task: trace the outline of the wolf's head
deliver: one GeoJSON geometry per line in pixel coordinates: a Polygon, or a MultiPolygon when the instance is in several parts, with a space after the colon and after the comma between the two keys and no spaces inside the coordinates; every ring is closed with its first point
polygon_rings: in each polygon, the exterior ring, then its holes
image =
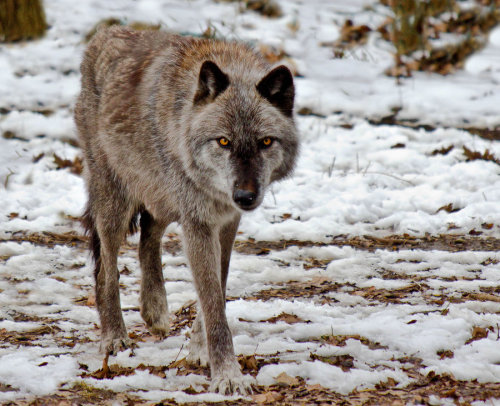
{"type": "Polygon", "coordinates": [[[191,121],[187,145],[193,158],[189,170],[197,172],[197,179],[202,173],[205,180],[204,188],[213,194],[231,201],[233,205],[242,210],[252,210],[262,202],[265,190],[270,183],[283,178],[290,174],[294,166],[298,150],[298,137],[292,114],[294,99],[294,88],[293,79],[289,69],[282,65],[262,74],[249,71],[245,72],[245,67],[235,74],[223,72],[216,63],[206,60],[201,66],[193,99],[193,120],[191,121]]]}

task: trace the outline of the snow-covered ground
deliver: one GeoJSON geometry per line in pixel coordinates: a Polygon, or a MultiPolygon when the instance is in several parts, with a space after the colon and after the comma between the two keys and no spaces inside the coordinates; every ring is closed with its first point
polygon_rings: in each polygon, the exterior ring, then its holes
{"type": "MultiPolygon", "coordinates": [[[[82,244],[53,246],[8,240],[20,234],[82,232],[77,220],[86,201],[83,180],[68,169],[57,169],[53,154],[72,161],[80,154],[71,113],[79,88],[79,66],[85,35],[97,21],[108,17],[161,24],[164,29],[200,35],[209,25],[218,35],[270,46],[287,53],[300,75],[297,79],[297,110],[307,108],[320,116],[297,116],[302,142],[301,156],[294,177],[274,186],[259,209],[243,218],[239,239],[265,241],[292,239],[326,242],[337,236],[425,235],[482,233],[481,237],[500,237],[500,165],[486,160],[467,161],[464,148],[500,158],[500,144],[452,127],[500,127],[500,28],[493,29],[486,47],[467,61],[465,69],[447,77],[421,72],[399,82],[382,74],[393,61],[391,47],[374,33],[366,45],[350,52],[344,59],[334,59],[332,49],[319,44],[335,40],[346,17],[358,23],[378,24],[387,17],[375,1],[281,1],[284,16],[274,20],[241,9],[239,2],[123,0],[113,2],[54,0],[44,2],[50,29],[43,40],[0,46],[0,134],[0,190],[0,335],[40,332],[28,345],[10,338],[0,344],[0,402],[48,394],[82,381],[91,386],[129,393],[154,401],[172,397],[178,401],[221,400],[220,394],[188,395],[181,390],[191,386],[199,392],[208,379],[201,375],[176,376],[177,369],[167,369],[165,379],[144,370],[107,380],[82,377],[84,364],[91,372],[99,368],[97,315],[92,303],[92,266],[82,244]],[[434,131],[368,124],[391,114],[399,108],[398,117],[436,126],[434,131]],[[452,147],[447,154],[435,152],[452,147]]],[[[499,300],[500,254],[486,251],[448,252],[433,250],[368,251],[350,247],[307,247],[272,251],[264,257],[236,252],[231,265],[227,311],[237,353],[264,359],[279,358],[279,362],[265,364],[258,372],[257,383],[269,386],[282,371],[344,394],[393,378],[402,387],[413,381],[407,370],[407,357],[421,360],[422,372],[451,373],[458,379],[500,382],[499,300]],[[260,294],[276,287],[288,289],[299,284],[317,286],[334,285],[329,292],[305,297],[276,298],[260,294]],[[354,364],[346,371],[317,358],[352,355],[354,364]],[[283,313],[298,316],[298,323],[265,321],[283,313]],[[343,346],[333,345],[325,336],[357,336],[364,339],[348,338],[343,346]],[[490,331],[485,338],[469,342],[475,327],[490,331]],[[396,298],[383,299],[383,292],[393,292],[396,298]],[[440,356],[442,350],[453,351],[453,357],[440,356]]],[[[133,250],[125,249],[120,261],[123,306],[128,329],[145,337],[134,351],[122,352],[113,362],[125,367],[168,365],[186,355],[187,329],[158,343],[146,333],[138,311],[138,260],[133,250]]],[[[174,312],[196,297],[182,253],[164,253],[163,258],[170,308],[174,312]]],[[[173,224],[167,232],[180,233],[180,228],[173,224]]]]}

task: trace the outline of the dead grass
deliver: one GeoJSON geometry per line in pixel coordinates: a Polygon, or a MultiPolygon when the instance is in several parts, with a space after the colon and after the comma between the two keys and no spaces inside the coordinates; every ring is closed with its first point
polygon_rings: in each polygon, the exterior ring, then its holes
{"type": "Polygon", "coordinates": [[[44,10],[40,0],[2,0],[0,6],[0,42],[10,42],[33,39],[43,36],[47,28],[44,10]]]}
{"type": "MultiPolygon", "coordinates": [[[[421,237],[412,236],[407,234],[378,237],[368,235],[352,237],[341,235],[333,237],[327,242],[304,241],[296,240],[264,241],[257,241],[253,239],[243,240],[236,240],[234,250],[242,254],[261,255],[266,255],[273,251],[280,251],[292,246],[305,247],[342,246],[349,246],[362,250],[374,251],[380,249],[398,250],[403,249],[438,250],[453,252],[464,251],[500,251],[500,238],[494,237],[480,237],[481,231],[472,230],[468,235],[454,234],[428,235],[421,237]]],[[[18,232],[7,238],[0,238],[0,243],[9,241],[20,242],[30,242],[36,245],[46,246],[63,245],[85,247],[89,239],[85,236],[74,232],[58,233],[51,232],[33,233],[24,233],[18,232]]],[[[170,234],[168,241],[163,242],[163,248],[168,252],[175,254],[182,250],[180,238],[174,234],[170,234]]],[[[318,260],[311,259],[306,266],[310,268],[324,266],[325,264],[318,260]]],[[[484,223],[482,228],[491,229],[500,225],[484,223]]],[[[138,248],[133,244],[124,244],[124,249],[138,248]]],[[[9,218],[16,218],[19,213],[10,213],[9,218]]],[[[444,206],[438,210],[447,210],[449,206],[444,206]]],[[[451,205],[450,210],[455,210],[451,205]]]]}

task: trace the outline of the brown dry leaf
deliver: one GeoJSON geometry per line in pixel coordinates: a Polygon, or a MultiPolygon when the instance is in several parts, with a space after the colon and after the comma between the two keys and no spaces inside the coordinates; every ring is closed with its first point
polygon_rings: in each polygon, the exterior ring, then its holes
{"type": "Polygon", "coordinates": [[[95,295],[91,293],[88,297],[86,303],[86,305],[90,307],[94,307],[96,304],[96,299],[95,295]]]}
{"type": "Polygon", "coordinates": [[[326,356],[322,356],[312,353],[311,352],[310,357],[313,360],[318,360],[325,363],[336,366],[340,367],[344,372],[348,372],[352,368],[354,367],[353,362],[354,358],[347,354],[342,355],[326,356]]]}
{"type": "Polygon", "coordinates": [[[198,365],[189,363],[185,357],[181,359],[176,361],[168,365],[167,369],[177,368],[178,369],[176,373],[177,376],[185,376],[193,373],[195,374],[208,376],[209,372],[208,368],[202,367],[198,365]]]}
{"type": "Polygon", "coordinates": [[[325,282],[331,282],[331,279],[327,277],[323,276],[315,276],[310,280],[311,284],[318,285],[320,285],[325,282]]]}
{"type": "Polygon", "coordinates": [[[254,355],[246,356],[242,355],[238,357],[238,360],[243,370],[258,371],[258,364],[256,359],[254,355]]]}
{"type": "Polygon", "coordinates": [[[455,146],[451,145],[447,147],[443,147],[439,149],[432,151],[431,155],[435,156],[436,155],[440,154],[441,155],[447,155],[454,147],[455,146]]]}
{"type": "Polygon", "coordinates": [[[319,384],[308,385],[310,384],[306,385],[306,389],[309,391],[318,390],[323,390],[324,388],[319,384]]]}
{"type": "Polygon", "coordinates": [[[490,301],[500,303],[500,296],[487,293],[479,292],[481,293],[472,293],[468,295],[471,298],[475,300],[484,301],[490,301]]]}
{"type": "Polygon", "coordinates": [[[481,327],[475,326],[473,329],[472,333],[472,337],[468,340],[467,340],[465,344],[469,344],[474,341],[482,339],[487,337],[489,332],[487,329],[481,327]]]}
{"type": "Polygon", "coordinates": [[[272,0],[246,0],[246,7],[248,10],[252,10],[257,12],[264,16],[272,18],[276,18],[281,17],[283,13],[280,6],[276,1],[272,0]]]}
{"type": "Polygon", "coordinates": [[[487,149],[482,153],[468,149],[466,146],[463,146],[463,150],[464,154],[467,158],[467,161],[476,160],[484,160],[493,162],[499,165],[500,165],[500,159],[497,158],[487,149]]]}
{"type": "Polygon", "coordinates": [[[261,320],[261,322],[265,322],[276,323],[279,321],[283,321],[288,324],[293,324],[298,323],[305,322],[304,320],[297,316],[292,314],[284,313],[284,312],[279,315],[266,320],[261,320]]]}
{"type": "Polygon", "coordinates": [[[454,352],[450,350],[441,350],[437,351],[437,355],[441,358],[439,359],[452,358],[454,357],[454,352]]]}
{"type": "Polygon", "coordinates": [[[195,390],[192,386],[191,384],[189,387],[182,390],[184,393],[192,395],[194,394],[198,394],[199,392],[195,390]]]}
{"type": "Polygon", "coordinates": [[[128,333],[129,338],[135,342],[143,342],[145,341],[143,337],[138,334],[137,332],[133,331],[132,331],[128,333]]]}
{"type": "Polygon", "coordinates": [[[58,169],[70,168],[71,173],[76,174],[78,175],[82,173],[83,169],[83,163],[82,158],[78,156],[72,161],[68,159],[64,159],[60,157],[55,153],[54,152],[53,156],[56,167],[58,169]]]}
{"type": "Polygon", "coordinates": [[[356,334],[354,335],[335,335],[321,336],[321,340],[328,344],[341,347],[345,346],[347,340],[352,339],[359,340],[363,344],[369,347],[369,349],[387,349],[387,347],[380,344],[381,343],[371,341],[365,337],[356,334]]]}
{"type": "Polygon", "coordinates": [[[395,386],[399,383],[391,377],[388,377],[386,381],[380,382],[374,386],[378,389],[387,389],[395,386]]]}
{"type": "Polygon", "coordinates": [[[274,391],[269,391],[271,392],[266,392],[261,394],[253,395],[252,398],[256,403],[260,404],[273,403],[279,401],[283,399],[283,395],[279,393],[274,391]]]}
{"type": "Polygon", "coordinates": [[[351,46],[358,45],[366,43],[368,38],[368,34],[372,29],[366,25],[354,25],[352,20],[347,19],[341,29],[341,34],[340,39],[336,42],[339,44],[351,46]]]}
{"type": "Polygon", "coordinates": [[[285,373],[287,372],[282,372],[276,377],[275,378],[276,383],[281,385],[288,386],[295,386],[299,384],[299,380],[295,377],[292,377],[285,373]]]}
{"type": "Polygon", "coordinates": [[[487,258],[485,261],[481,262],[481,265],[485,266],[493,264],[498,264],[500,261],[496,259],[492,258],[487,258]]]}
{"type": "Polygon", "coordinates": [[[189,364],[186,359],[187,358],[182,358],[176,361],[171,363],[168,367],[168,368],[172,368],[187,367],[189,366],[189,364]]]}
{"type": "Polygon", "coordinates": [[[439,208],[436,212],[437,213],[442,210],[444,210],[450,213],[456,212],[462,210],[459,208],[454,208],[452,203],[450,203],[448,204],[443,206],[439,208]]]}

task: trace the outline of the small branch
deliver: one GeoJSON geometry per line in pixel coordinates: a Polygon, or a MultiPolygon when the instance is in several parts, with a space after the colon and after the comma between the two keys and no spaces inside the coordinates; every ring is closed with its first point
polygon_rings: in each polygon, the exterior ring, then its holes
{"type": "Polygon", "coordinates": [[[411,182],[406,180],[388,173],[381,172],[375,171],[371,171],[369,172],[365,171],[365,175],[366,173],[371,174],[377,174],[386,176],[391,177],[400,181],[404,182],[413,186],[416,186],[411,182]]]}

